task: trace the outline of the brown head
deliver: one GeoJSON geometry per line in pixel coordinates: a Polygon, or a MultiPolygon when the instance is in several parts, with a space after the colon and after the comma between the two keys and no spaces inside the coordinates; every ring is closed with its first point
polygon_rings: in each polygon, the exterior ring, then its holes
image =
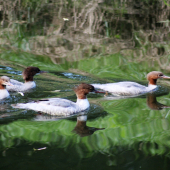
{"type": "Polygon", "coordinates": [[[149,85],[156,85],[157,79],[161,78],[166,79],[170,79],[170,77],[166,76],[161,72],[157,71],[153,71],[147,74],[147,80],[149,81],[149,85]]]}
{"type": "Polygon", "coordinates": [[[76,94],[78,99],[86,99],[86,95],[90,92],[100,93],[104,93],[105,92],[100,92],[96,90],[95,90],[94,86],[90,85],[91,84],[82,83],[81,84],[74,89],[74,90],[76,94]]]}
{"type": "Polygon", "coordinates": [[[24,82],[33,81],[33,76],[38,73],[42,73],[42,72],[38,67],[34,67],[30,66],[28,67],[23,71],[22,76],[23,74],[23,79],[26,81],[24,82]]]}
{"type": "Polygon", "coordinates": [[[0,79],[0,89],[5,89],[6,88],[6,84],[7,85],[13,86],[12,85],[10,82],[10,78],[6,76],[2,76],[0,79]]]}

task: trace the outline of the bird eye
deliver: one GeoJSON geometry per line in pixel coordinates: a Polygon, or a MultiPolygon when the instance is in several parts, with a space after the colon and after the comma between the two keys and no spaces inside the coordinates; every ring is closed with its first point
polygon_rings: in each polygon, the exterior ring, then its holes
{"type": "Polygon", "coordinates": [[[164,75],[162,74],[157,75],[160,77],[164,75]]]}

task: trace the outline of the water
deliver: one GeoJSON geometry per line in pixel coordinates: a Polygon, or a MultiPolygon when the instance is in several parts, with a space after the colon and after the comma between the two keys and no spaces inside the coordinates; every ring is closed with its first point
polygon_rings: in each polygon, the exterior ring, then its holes
{"type": "Polygon", "coordinates": [[[158,90],[151,93],[129,98],[110,96],[104,97],[103,94],[89,94],[90,110],[86,113],[87,121],[79,121],[81,115],[76,115],[69,117],[59,117],[42,114],[29,110],[13,109],[11,104],[53,97],[58,97],[76,101],[76,96],[73,90],[74,86],[84,82],[91,84],[100,83],[117,82],[127,80],[147,85],[146,74],[154,70],[161,71],[166,75],[170,76],[169,69],[169,6],[159,1],[144,1],[139,2],[113,1],[90,2],[65,1],[61,3],[57,1],[25,2],[16,4],[18,8],[10,8],[10,1],[6,3],[2,3],[7,19],[1,17],[0,40],[0,76],[5,75],[23,82],[21,74],[24,68],[28,66],[36,66],[49,73],[36,75],[34,79],[38,87],[22,96],[18,93],[11,93],[10,98],[0,101],[0,169],[20,169],[24,170],[31,169],[83,169],[106,169],[125,170],[138,169],[151,170],[170,169],[169,161],[170,145],[169,139],[170,125],[170,80],[158,80],[158,90]]]}

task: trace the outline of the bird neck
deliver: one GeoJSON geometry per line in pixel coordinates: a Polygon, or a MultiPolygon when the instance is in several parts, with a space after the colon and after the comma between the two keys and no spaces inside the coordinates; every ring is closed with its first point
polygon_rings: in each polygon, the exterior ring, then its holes
{"type": "Polygon", "coordinates": [[[25,74],[24,73],[23,78],[25,80],[25,84],[27,82],[33,81],[33,76],[35,75],[29,74],[25,74]]]}
{"type": "Polygon", "coordinates": [[[151,79],[150,77],[149,82],[148,86],[149,85],[156,85],[157,81],[157,79],[151,79]]]}
{"type": "Polygon", "coordinates": [[[25,83],[30,82],[34,81],[33,80],[33,76],[32,78],[26,79],[25,78],[25,83]]]}
{"type": "Polygon", "coordinates": [[[77,92],[76,95],[77,95],[77,99],[87,99],[86,94],[79,92],[77,92]]]}
{"type": "Polygon", "coordinates": [[[6,89],[6,86],[1,84],[0,85],[0,90],[6,89]]]}

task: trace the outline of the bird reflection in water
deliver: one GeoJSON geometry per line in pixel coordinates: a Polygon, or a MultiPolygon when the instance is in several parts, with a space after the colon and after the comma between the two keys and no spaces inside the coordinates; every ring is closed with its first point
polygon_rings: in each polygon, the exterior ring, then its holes
{"type": "MultiPolygon", "coordinates": [[[[75,127],[72,131],[72,132],[76,133],[82,137],[88,136],[93,134],[94,132],[98,130],[102,130],[106,128],[101,128],[89,127],[86,125],[87,117],[86,113],[85,115],[86,112],[81,112],[81,115],[78,115],[77,118],[77,123],[75,127]]],[[[35,118],[33,119],[36,121],[57,121],[62,119],[71,118],[69,117],[59,117],[47,115],[41,114],[37,114],[35,118]]]]}
{"type": "Polygon", "coordinates": [[[155,110],[161,110],[165,108],[170,108],[170,106],[165,105],[158,102],[157,103],[156,95],[151,93],[147,95],[147,104],[150,109],[155,110]]]}
{"type": "Polygon", "coordinates": [[[86,125],[87,117],[87,115],[81,115],[77,117],[77,123],[75,127],[72,132],[76,133],[80,136],[83,137],[91,135],[96,131],[98,130],[102,130],[106,128],[101,128],[89,127],[86,125]]]}

